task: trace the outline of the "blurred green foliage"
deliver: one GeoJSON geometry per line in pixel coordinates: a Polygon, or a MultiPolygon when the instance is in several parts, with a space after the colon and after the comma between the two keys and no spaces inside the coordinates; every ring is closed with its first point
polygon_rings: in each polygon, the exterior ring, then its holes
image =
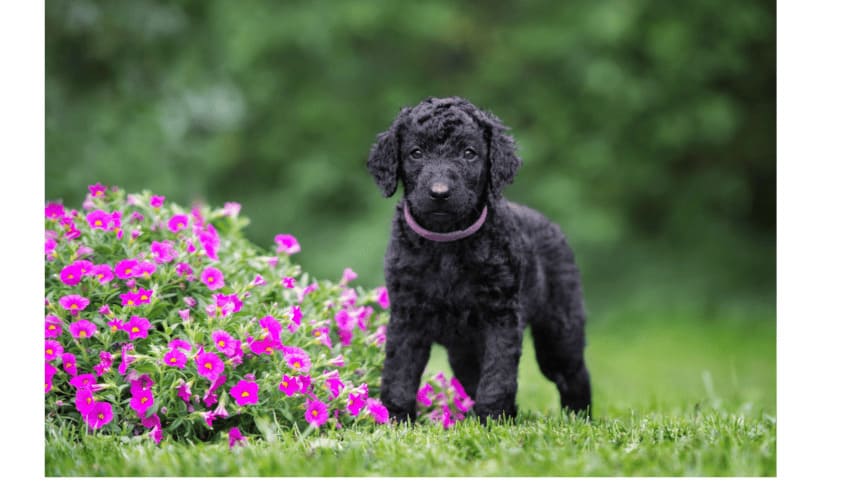
{"type": "Polygon", "coordinates": [[[688,305],[708,311],[753,302],[772,309],[775,279],[775,3],[738,0],[671,2],[629,0],[559,1],[271,1],[190,0],[177,2],[54,0],[46,2],[46,197],[78,205],[88,184],[98,181],[136,191],[147,188],[181,203],[239,201],[252,222],[247,231],[254,242],[269,246],[275,233],[294,233],[304,248],[297,261],[319,277],[337,279],[345,265],[355,268],[364,286],[382,283],[381,267],[394,201],[382,199],[363,165],[376,133],[386,129],[399,109],[429,96],[461,95],[502,117],[518,141],[524,165],[506,196],[544,212],[564,229],[578,254],[592,311],[608,311],[619,303],[688,305]]]}

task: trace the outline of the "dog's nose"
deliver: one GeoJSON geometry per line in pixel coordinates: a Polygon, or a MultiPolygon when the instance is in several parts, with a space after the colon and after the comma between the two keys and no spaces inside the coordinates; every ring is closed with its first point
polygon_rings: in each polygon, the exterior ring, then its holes
{"type": "Polygon", "coordinates": [[[436,182],[431,185],[431,197],[435,199],[446,199],[450,196],[450,191],[448,185],[444,183],[436,182]]]}

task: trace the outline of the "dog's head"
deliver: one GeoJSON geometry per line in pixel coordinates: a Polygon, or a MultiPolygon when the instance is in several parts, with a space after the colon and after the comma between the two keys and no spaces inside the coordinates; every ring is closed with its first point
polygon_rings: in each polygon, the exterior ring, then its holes
{"type": "Polygon", "coordinates": [[[399,178],[404,186],[404,196],[414,217],[429,228],[438,230],[457,226],[480,212],[485,204],[492,203],[500,197],[502,188],[511,182],[522,161],[517,157],[514,139],[505,133],[509,129],[495,116],[479,109],[464,99],[454,97],[450,98],[429,98],[414,107],[402,109],[388,130],[379,134],[367,161],[367,167],[384,195],[388,198],[395,193],[399,178]]]}

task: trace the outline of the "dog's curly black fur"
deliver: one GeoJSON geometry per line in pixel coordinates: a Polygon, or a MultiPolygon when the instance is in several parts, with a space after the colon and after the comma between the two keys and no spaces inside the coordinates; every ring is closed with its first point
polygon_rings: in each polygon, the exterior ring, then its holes
{"type": "Polygon", "coordinates": [[[591,404],[590,380],[583,357],[585,320],[579,272],[562,231],[538,212],[503,199],[501,189],[512,181],[520,163],[514,142],[500,120],[463,99],[457,98],[429,98],[414,107],[402,109],[390,128],[377,136],[366,166],[387,198],[395,193],[399,179],[404,185],[404,198],[396,206],[389,246],[385,258],[385,277],[391,300],[391,321],[388,328],[381,392],[382,400],[393,418],[400,421],[415,418],[417,388],[434,341],[447,348],[450,365],[469,396],[475,400],[474,412],[482,419],[516,415],[517,373],[525,324],[531,324],[538,362],[543,374],[557,385],[564,409],[589,413],[591,404]],[[475,222],[484,206],[488,209],[486,222],[476,233],[460,240],[441,243],[423,238],[408,226],[402,211],[406,203],[414,219],[424,228],[438,232],[461,230],[475,222]]]}

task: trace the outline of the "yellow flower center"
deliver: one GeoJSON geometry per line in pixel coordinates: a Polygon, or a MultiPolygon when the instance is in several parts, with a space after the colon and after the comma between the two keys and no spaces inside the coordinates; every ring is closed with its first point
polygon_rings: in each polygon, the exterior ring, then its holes
{"type": "Polygon", "coordinates": [[[129,268],[126,268],[124,272],[127,275],[131,273],[133,271],[129,268]]]}
{"type": "Polygon", "coordinates": [[[52,324],[50,325],[49,326],[49,330],[53,331],[54,330],[56,329],[56,326],[52,324]]]}
{"type": "Polygon", "coordinates": [[[74,278],[74,274],[71,274],[71,273],[67,275],[67,279],[72,279],[74,278]]]}
{"type": "Polygon", "coordinates": [[[249,396],[249,392],[245,391],[244,390],[241,394],[242,397],[247,397],[249,396]]]}
{"type": "Polygon", "coordinates": [[[131,331],[133,332],[131,333],[137,333],[141,330],[137,327],[133,327],[131,331]]]}
{"type": "Polygon", "coordinates": [[[148,296],[144,294],[145,295],[141,295],[141,300],[146,301],[150,298],[148,296]]]}
{"type": "Polygon", "coordinates": [[[148,401],[148,397],[144,396],[140,399],[141,403],[146,403],[148,401]]]}
{"type": "Polygon", "coordinates": [[[47,349],[46,352],[49,355],[53,355],[54,353],[52,349],[47,349]]]}
{"type": "Polygon", "coordinates": [[[94,224],[95,226],[100,227],[103,225],[102,221],[100,220],[96,220],[94,224]]]}
{"type": "Polygon", "coordinates": [[[219,341],[218,345],[223,348],[225,346],[225,342],[223,341],[219,341]]]}
{"type": "Polygon", "coordinates": [[[179,222],[177,225],[179,229],[183,229],[185,226],[185,224],[183,222],[179,222]]]}
{"type": "Polygon", "coordinates": [[[171,357],[170,360],[171,363],[175,363],[176,362],[176,358],[175,357],[171,357]]]}
{"type": "Polygon", "coordinates": [[[211,370],[212,368],[212,364],[208,362],[204,364],[204,367],[207,369],[211,370]]]}
{"type": "Polygon", "coordinates": [[[98,420],[104,420],[105,418],[103,413],[99,413],[98,416],[98,420]]]}
{"type": "Polygon", "coordinates": [[[210,283],[212,283],[214,280],[215,279],[211,276],[207,278],[207,281],[210,283]]]}
{"type": "Polygon", "coordinates": [[[318,412],[315,408],[311,413],[314,417],[318,416],[318,412]]]}
{"type": "Polygon", "coordinates": [[[76,303],[72,303],[70,306],[70,309],[76,309],[74,310],[78,309],[78,305],[76,303]]]}
{"type": "Polygon", "coordinates": [[[83,337],[86,336],[86,331],[82,329],[82,330],[79,331],[79,337],[83,337]]]}
{"type": "Polygon", "coordinates": [[[97,274],[99,275],[97,276],[99,280],[105,279],[103,278],[105,277],[104,274],[99,273],[101,274],[97,274]]]}
{"type": "Polygon", "coordinates": [[[87,397],[86,401],[87,401],[88,404],[92,403],[92,399],[91,397],[87,397]]]}
{"type": "Polygon", "coordinates": [[[100,190],[98,190],[97,192],[96,190],[95,196],[97,197],[103,195],[104,192],[100,190]]]}
{"type": "Polygon", "coordinates": [[[315,337],[316,336],[320,336],[321,334],[322,333],[318,330],[314,332],[315,337]]]}
{"type": "Polygon", "coordinates": [[[295,361],[293,364],[294,367],[296,368],[300,368],[301,364],[299,361],[295,361]]]}
{"type": "Polygon", "coordinates": [[[129,299],[130,300],[127,300],[126,304],[128,305],[132,305],[134,304],[133,300],[129,299]]]}

